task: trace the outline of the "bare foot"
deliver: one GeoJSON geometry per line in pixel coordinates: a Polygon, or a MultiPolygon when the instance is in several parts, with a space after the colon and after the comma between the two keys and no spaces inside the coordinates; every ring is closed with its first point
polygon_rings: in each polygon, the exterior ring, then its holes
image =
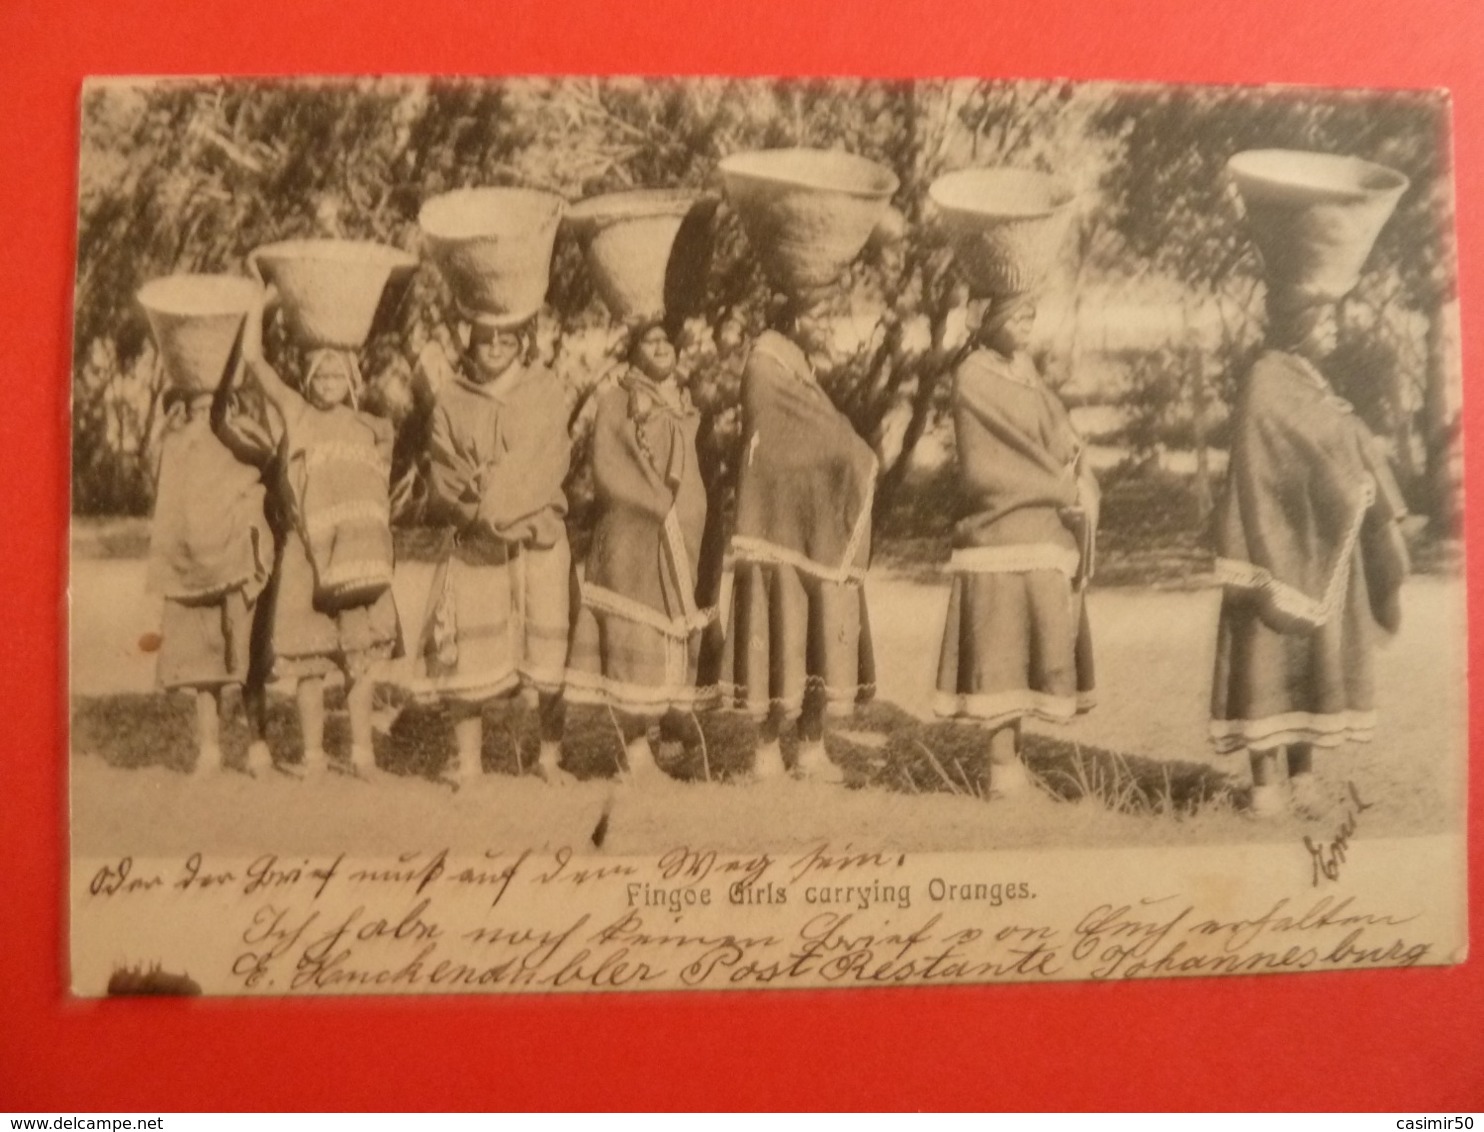
{"type": "Polygon", "coordinates": [[[560,748],[548,749],[543,747],[536,766],[536,774],[550,786],[563,787],[575,784],[579,780],[560,766],[560,748]]]}
{"type": "Polygon", "coordinates": [[[666,777],[655,759],[654,754],[647,737],[633,740],[625,747],[625,754],[627,766],[625,781],[633,785],[649,785],[662,780],[666,777]]]}
{"type": "Polygon", "coordinates": [[[1312,773],[1301,773],[1290,777],[1291,806],[1295,814],[1305,819],[1314,820],[1322,818],[1329,812],[1332,802],[1312,773]]]}
{"type": "Polygon", "coordinates": [[[776,740],[758,745],[754,752],[752,763],[748,777],[756,781],[766,781],[779,779],[787,774],[779,742],[776,740]]]}
{"type": "Polygon", "coordinates": [[[202,777],[219,775],[226,772],[227,768],[222,750],[215,746],[205,746],[200,749],[198,757],[192,773],[202,777]]]}
{"type": "Polygon", "coordinates": [[[800,778],[810,781],[831,784],[842,784],[845,780],[844,771],[830,759],[822,742],[805,742],[800,745],[794,773],[800,778]]]}
{"type": "Polygon", "coordinates": [[[483,775],[482,761],[478,757],[456,754],[444,766],[438,776],[438,782],[456,791],[466,789],[479,781],[483,775]]]}
{"type": "Polygon", "coordinates": [[[1005,762],[991,762],[988,769],[987,798],[1009,798],[1027,794],[1033,787],[1029,774],[1021,760],[1017,759],[1005,762]]]}
{"type": "Polygon", "coordinates": [[[305,751],[301,762],[296,769],[292,767],[285,767],[286,772],[302,779],[321,778],[331,772],[331,764],[326,753],[322,749],[305,751]]]}
{"type": "Polygon", "coordinates": [[[1248,812],[1255,818],[1270,819],[1286,814],[1289,808],[1285,790],[1279,784],[1252,786],[1248,812]]]}
{"type": "Polygon", "coordinates": [[[378,777],[380,772],[375,761],[373,750],[352,748],[346,768],[348,775],[362,781],[372,781],[378,777]]]}
{"type": "Polygon", "coordinates": [[[247,751],[245,770],[251,777],[262,778],[266,777],[275,769],[274,760],[270,749],[265,741],[258,740],[249,744],[247,751]]]}

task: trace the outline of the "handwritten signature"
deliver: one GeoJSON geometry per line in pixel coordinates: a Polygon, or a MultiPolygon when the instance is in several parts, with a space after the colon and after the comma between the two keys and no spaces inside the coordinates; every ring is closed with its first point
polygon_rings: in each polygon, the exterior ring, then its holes
{"type": "Polygon", "coordinates": [[[1347,850],[1359,827],[1359,815],[1375,805],[1362,800],[1355,785],[1347,782],[1347,790],[1353,806],[1346,809],[1344,818],[1333,837],[1327,841],[1316,842],[1306,834],[1303,838],[1305,847],[1310,855],[1312,867],[1312,886],[1317,887],[1324,881],[1337,881],[1347,858],[1347,850]]]}

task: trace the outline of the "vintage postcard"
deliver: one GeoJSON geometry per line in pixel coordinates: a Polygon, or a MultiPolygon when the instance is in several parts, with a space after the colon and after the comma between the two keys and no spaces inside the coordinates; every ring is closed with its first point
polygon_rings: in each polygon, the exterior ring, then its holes
{"type": "Polygon", "coordinates": [[[70,963],[72,992],[248,995],[871,986],[1279,973],[1459,963],[1467,956],[1465,813],[1467,729],[1456,271],[1449,104],[1443,93],[990,80],[534,79],[201,80],[95,79],[82,92],[73,372],[70,603],[70,963]]]}

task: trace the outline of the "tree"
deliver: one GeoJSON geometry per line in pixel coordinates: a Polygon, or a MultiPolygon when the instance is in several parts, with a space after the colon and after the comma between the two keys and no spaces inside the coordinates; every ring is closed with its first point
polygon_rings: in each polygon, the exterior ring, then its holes
{"type": "MultiPolygon", "coordinates": [[[[1069,83],[824,81],[759,83],[745,80],[707,80],[696,83],[558,80],[548,106],[562,114],[566,128],[545,134],[561,143],[544,161],[549,179],[570,168],[599,171],[574,186],[581,195],[641,185],[712,187],[715,166],[728,152],[792,145],[844,148],[890,167],[901,183],[893,201],[902,216],[900,241],[875,245],[851,270],[833,300],[833,315],[866,328],[820,376],[827,393],[884,458],[878,505],[889,506],[910,465],[913,452],[942,405],[942,382],[958,343],[950,341],[950,318],[965,300],[948,252],[926,212],[927,187],[943,171],[975,164],[1015,164],[1080,168],[1095,164],[1099,151],[1085,141],[1093,103],[1069,83]]],[[[698,376],[691,389],[708,418],[712,460],[719,484],[730,483],[730,451],[736,435],[737,384],[748,341],[767,323],[771,296],[736,220],[724,208],[719,212],[699,327],[686,352],[686,364],[698,376]]],[[[580,326],[589,298],[575,260],[559,254],[552,303],[566,326],[580,326]]]]}
{"type": "MultiPolygon", "coordinates": [[[[883,459],[878,508],[893,505],[919,443],[943,410],[966,295],[933,222],[926,188],[944,170],[1005,163],[1054,171],[1080,190],[1078,222],[1067,256],[1073,292],[1141,276],[1170,278],[1184,290],[1189,331],[1174,353],[1206,362],[1211,351],[1191,349],[1214,310],[1219,327],[1214,361],[1171,388],[1195,409],[1198,452],[1207,449],[1204,406],[1223,400],[1242,352],[1252,344],[1258,273],[1223,174],[1226,157],[1245,146],[1288,145],[1359,152],[1404,170],[1414,184],[1379,243],[1356,310],[1414,310],[1427,325],[1416,384],[1383,401],[1425,440],[1413,485],[1443,482],[1451,429],[1442,317],[1454,295],[1446,150],[1441,103],[1434,97],[997,81],[810,81],[541,78],[513,80],[102,83],[84,95],[74,362],[74,508],[81,513],[146,511],[151,501],[150,446],[158,427],[159,379],[151,372],[146,324],[132,297],[147,279],[173,271],[243,271],[249,250],[274,239],[333,234],[417,247],[416,212],[429,195],[465,185],[516,184],[548,189],[570,199],[635,186],[685,186],[716,199],[715,165],[729,152],[791,144],[843,148],[884,163],[898,176],[899,239],[874,243],[841,281],[833,309],[850,333],[820,379],[832,398],[883,459]]],[[[708,478],[718,512],[725,509],[737,429],[737,385],[748,341],[766,324],[773,301],[742,230],[723,204],[713,212],[711,262],[682,353],[703,417],[708,478]]],[[[436,273],[422,272],[398,322],[367,349],[373,401],[401,423],[396,471],[407,516],[417,519],[419,436],[431,392],[414,378],[430,342],[454,352],[447,301],[436,273]]],[[[580,399],[605,366],[590,344],[605,325],[575,242],[563,234],[556,247],[545,340],[548,357],[580,399]]],[[[1390,315],[1369,318],[1366,342],[1388,337],[1405,361],[1409,339],[1390,315]]],[[[1441,515],[1453,492],[1433,491],[1433,513],[1441,515]]],[[[1410,445],[1400,425],[1390,430],[1400,452],[1410,445]]]]}
{"type": "MultiPolygon", "coordinates": [[[[940,401],[939,384],[951,358],[949,318],[963,300],[946,253],[923,211],[927,184],[944,169],[975,163],[1041,163],[1077,152],[1090,104],[1066,83],[773,82],[733,79],[666,81],[565,78],[503,81],[109,84],[90,89],[85,104],[77,298],[75,443],[78,511],[144,510],[149,504],[148,453],[159,381],[138,368],[147,355],[147,332],[131,297],[146,279],[175,270],[240,271],[247,251],[270,240],[315,234],[354,236],[413,248],[418,205],[433,193],[470,184],[524,184],[573,198],[642,185],[686,186],[715,194],[715,166],[728,152],[793,144],[845,148],[891,166],[902,184],[895,200],[906,218],[899,246],[875,248],[842,282],[836,311],[870,329],[822,377],[826,389],[887,462],[881,499],[889,501],[940,401]]],[[[736,427],[737,382],[747,343],[766,320],[771,298],[740,229],[723,207],[715,229],[712,262],[686,354],[696,399],[707,418],[708,461],[718,491],[725,493],[736,427]]],[[[559,363],[566,340],[602,324],[577,249],[565,237],[558,244],[549,299],[556,318],[550,356],[559,363]]],[[[436,278],[424,273],[394,345],[373,343],[376,366],[406,371],[430,339],[448,341],[445,297],[436,278]]],[[[384,397],[401,408],[414,435],[425,394],[384,397]]],[[[572,367],[567,376],[584,387],[594,378],[572,367]]]]}
{"type": "Polygon", "coordinates": [[[83,100],[77,279],[74,303],[73,508],[80,513],[141,512],[152,500],[150,447],[157,425],[160,382],[149,366],[148,326],[133,297],[148,279],[175,272],[244,272],[247,252],[272,240],[315,234],[355,236],[404,243],[406,220],[394,206],[395,172],[405,153],[406,131],[420,98],[412,84],[363,81],[303,84],[172,81],[141,87],[112,82],[90,85],[83,100]]]}

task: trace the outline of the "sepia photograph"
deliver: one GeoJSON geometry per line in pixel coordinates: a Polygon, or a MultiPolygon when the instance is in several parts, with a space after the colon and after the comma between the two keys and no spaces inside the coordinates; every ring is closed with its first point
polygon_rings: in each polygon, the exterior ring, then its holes
{"type": "Polygon", "coordinates": [[[1467,698],[1459,322],[1450,100],[1443,92],[992,79],[510,78],[205,78],[90,79],[81,91],[72,359],[68,649],[69,967],[73,994],[285,995],[898,986],[1293,973],[1457,964],[1467,958],[1467,698]]]}

